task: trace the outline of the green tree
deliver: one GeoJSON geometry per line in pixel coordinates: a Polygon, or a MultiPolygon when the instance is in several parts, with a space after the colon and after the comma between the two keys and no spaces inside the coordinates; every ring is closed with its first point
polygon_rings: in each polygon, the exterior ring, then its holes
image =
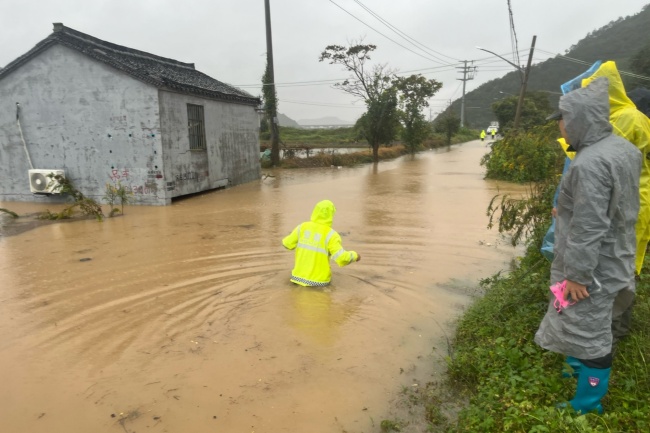
{"type": "Polygon", "coordinates": [[[400,126],[397,105],[398,107],[398,99],[394,89],[389,89],[384,92],[375,100],[367,101],[367,110],[357,121],[354,128],[358,138],[366,140],[371,146],[373,150],[373,161],[378,162],[378,149],[380,144],[389,144],[396,136],[400,126]]]}
{"type": "MultiPolygon", "coordinates": [[[[545,119],[553,110],[550,105],[547,92],[536,91],[532,91],[526,93],[522,109],[520,123],[521,128],[525,130],[545,123],[545,119]]],[[[518,96],[510,96],[493,103],[491,107],[499,123],[501,129],[505,131],[511,129],[513,125],[518,101],[518,96]]]]}
{"type": "Polygon", "coordinates": [[[456,134],[460,129],[460,117],[449,107],[442,115],[437,118],[434,124],[434,128],[435,132],[444,134],[446,138],[447,144],[450,145],[452,136],[456,134]]]}
{"type": "Polygon", "coordinates": [[[430,124],[426,121],[422,111],[423,108],[429,106],[428,101],[442,86],[442,84],[433,79],[429,80],[420,75],[412,75],[408,77],[398,77],[394,79],[393,83],[399,94],[399,105],[401,109],[400,117],[403,127],[402,138],[408,150],[413,154],[417,148],[428,135],[430,131],[430,124]]]}
{"type": "MultiPolygon", "coordinates": [[[[650,43],[636,53],[631,59],[629,68],[636,74],[648,77],[650,76],[650,43]]],[[[630,83],[630,87],[642,86],[647,87],[647,83],[642,80],[637,79],[629,79],[630,83]]],[[[627,90],[633,90],[631,88],[627,90]]]]}
{"type": "Polygon", "coordinates": [[[394,72],[390,71],[385,65],[377,65],[368,69],[367,61],[371,59],[369,54],[376,49],[375,45],[358,43],[349,47],[334,45],[327,46],[320,56],[319,61],[329,61],[329,63],[343,66],[347,71],[351,73],[351,77],[340,83],[335,83],[336,87],[347,93],[363,100],[368,110],[357,122],[355,127],[361,136],[367,140],[373,151],[373,161],[378,162],[378,151],[380,144],[387,144],[396,137],[398,125],[397,93],[393,86],[394,72]]]}

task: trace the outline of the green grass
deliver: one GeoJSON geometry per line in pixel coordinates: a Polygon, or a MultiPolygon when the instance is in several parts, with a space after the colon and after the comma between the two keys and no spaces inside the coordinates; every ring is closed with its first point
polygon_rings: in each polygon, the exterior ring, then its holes
{"type": "MultiPolygon", "coordinates": [[[[320,147],[362,147],[368,145],[366,141],[357,139],[352,127],[345,128],[321,129],[308,129],[285,127],[280,127],[280,138],[281,142],[290,147],[295,146],[320,147]]],[[[270,139],[261,133],[260,141],[261,147],[271,147],[270,139]]]]}
{"type": "Polygon", "coordinates": [[[535,172],[535,178],[545,180],[538,188],[531,188],[530,197],[518,203],[507,201],[488,211],[489,218],[499,218],[499,232],[512,234],[518,228],[526,233],[527,249],[511,271],[505,274],[499,273],[481,281],[481,294],[458,320],[455,335],[449,349],[447,374],[442,381],[427,383],[415,400],[424,409],[427,431],[455,433],[468,432],[581,432],[625,432],[638,433],[650,431],[650,253],[646,258],[637,287],[631,334],[619,343],[615,354],[608,395],[602,401],[605,411],[603,415],[592,414],[578,415],[570,409],[558,410],[555,404],[571,400],[575,391],[575,378],[563,379],[564,356],[541,349],[534,341],[534,336],[547,309],[549,294],[549,262],[541,256],[539,249],[550,216],[550,197],[563,155],[558,155],[547,130],[543,128],[522,135],[506,137],[493,147],[488,166],[488,177],[522,181],[517,174],[535,172]],[[518,149],[521,144],[530,145],[525,149],[518,149]]]}
{"type": "MultiPolygon", "coordinates": [[[[369,146],[366,140],[357,138],[353,127],[328,129],[308,129],[285,127],[280,127],[280,139],[281,143],[288,147],[307,147],[311,148],[328,147],[365,147],[369,146]]],[[[462,128],[453,138],[452,136],[452,144],[455,144],[477,139],[479,135],[478,131],[462,128]]],[[[442,134],[432,134],[424,143],[425,147],[438,147],[446,145],[446,140],[442,134]]],[[[262,133],[260,136],[260,147],[270,148],[271,144],[268,134],[262,133]]]]}
{"type": "Polygon", "coordinates": [[[549,264],[531,247],[518,267],[507,276],[496,275],[483,281],[484,295],[471,306],[459,321],[453,347],[453,354],[449,359],[448,381],[446,385],[469,397],[469,404],[460,413],[457,421],[448,426],[447,432],[646,432],[650,430],[650,369],[648,357],[650,353],[650,279],[643,274],[638,283],[632,334],[620,343],[614,361],[609,391],[603,402],[606,412],[602,415],[590,414],[579,416],[569,410],[557,411],[554,404],[572,399],[575,388],[575,379],[561,378],[564,357],[541,349],[532,340],[547,307],[549,264]]]}

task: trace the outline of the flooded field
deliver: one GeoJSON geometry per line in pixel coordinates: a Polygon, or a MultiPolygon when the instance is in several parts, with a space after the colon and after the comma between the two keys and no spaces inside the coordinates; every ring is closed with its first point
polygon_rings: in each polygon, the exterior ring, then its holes
{"type": "MultiPolygon", "coordinates": [[[[378,164],[344,169],[264,170],[263,180],[174,202],[168,207],[126,207],[125,215],[100,222],[88,220],[43,225],[13,236],[10,219],[3,215],[0,242],[0,384],[0,427],[4,433],[171,432],[289,432],[334,433],[377,432],[402,387],[422,384],[440,376],[452,322],[471,301],[479,279],[507,267],[517,252],[487,226],[486,207],[496,192],[521,192],[524,188],[485,180],[478,162],[487,149],[478,141],[378,164]],[[298,287],[288,282],[294,254],[282,248],[281,239],[310,215],[315,202],[330,198],[338,208],[333,227],[341,233],[344,247],[359,252],[363,260],[344,268],[333,267],[333,282],[325,291],[298,287]]],[[[57,206],[3,202],[0,206],[25,215],[57,206]]]]}

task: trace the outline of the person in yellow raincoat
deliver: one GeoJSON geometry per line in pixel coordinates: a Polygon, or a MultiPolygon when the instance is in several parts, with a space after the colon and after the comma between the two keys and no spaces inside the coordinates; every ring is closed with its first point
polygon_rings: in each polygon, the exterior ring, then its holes
{"type": "MultiPolygon", "coordinates": [[[[580,87],[585,87],[595,79],[601,77],[607,77],[609,82],[610,122],[613,127],[613,133],[620,136],[633,143],[642,153],[643,164],[640,179],[640,209],[636,226],[636,248],[635,269],[636,275],[640,275],[647,247],[650,240],[650,160],[648,159],[650,151],[650,120],[645,114],[638,110],[633,102],[627,95],[615,62],[608,61],[603,63],[597,62],[588,71],[563,85],[562,89],[565,93],[580,87]]],[[[621,290],[616,298],[612,315],[612,331],[615,343],[629,333],[631,322],[632,308],[635,296],[634,291],[634,284],[627,290],[621,290]]],[[[564,140],[558,140],[569,158],[573,159],[575,152],[571,152],[564,140]]]]}
{"type": "Polygon", "coordinates": [[[481,141],[484,141],[486,134],[485,130],[482,130],[480,134],[481,141]]]}
{"type": "Polygon", "coordinates": [[[354,251],[346,251],[342,246],[341,236],[332,227],[333,220],[336,210],[334,204],[329,200],[324,200],[317,203],[314,208],[309,221],[301,223],[286,237],[282,241],[283,246],[290,250],[295,250],[295,262],[290,281],[301,286],[327,286],[331,279],[330,258],[336,262],[340,267],[346,266],[360,260],[360,255],[354,251]]]}

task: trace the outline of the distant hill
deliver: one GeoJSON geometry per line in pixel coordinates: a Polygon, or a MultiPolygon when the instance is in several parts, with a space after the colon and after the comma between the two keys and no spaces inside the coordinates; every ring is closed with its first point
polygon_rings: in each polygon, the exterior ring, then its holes
{"type": "Polygon", "coordinates": [[[278,119],[280,126],[287,127],[300,128],[300,125],[296,121],[281,113],[278,113],[278,119]]]}
{"type": "Polygon", "coordinates": [[[310,126],[314,127],[321,126],[330,126],[334,125],[349,126],[353,126],[354,122],[345,121],[340,119],[336,117],[325,117],[314,119],[304,119],[296,121],[284,114],[278,112],[278,118],[280,126],[287,127],[298,128],[302,128],[306,126],[310,126]]]}
{"type": "MultiPolygon", "coordinates": [[[[531,67],[527,88],[528,91],[540,90],[560,92],[559,86],[583,72],[597,60],[614,60],[620,70],[627,70],[631,57],[650,43],[650,8],[647,4],[640,13],[624,18],[620,17],[605,26],[590,33],[583,39],[568,49],[564,57],[559,55],[531,67]],[[583,64],[569,59],[578,59],[589,64],[583,64]]],[[[500,78],[485,83],[465,95],[465,125],[474,128],[485,128],[495,119],[490,106],[495,100],[505,98],[503,93],[518,94],[520,87],[519,72],[513,71],[500,78]]],[[[625,76],[623,78],[628,92],[640,84],[625,76]]],[[[460,114],[461,100],[457,99],[451,106],[453,111],[460,114]]],[[[559,95],[550,94],[549,98],[553,107],[557,106],[559,95]]],[[[521,61],[527,61],[527,54],[521,61]]]]}
{"type": "Polygon", "coordinates": [[[315,119],[301,119],[297,122],[302,126],[319,126],[340,125],[347,125],[351,126],[354,125],[354,122],[345,121],[333,116],[324,117],[315,119]]]}

